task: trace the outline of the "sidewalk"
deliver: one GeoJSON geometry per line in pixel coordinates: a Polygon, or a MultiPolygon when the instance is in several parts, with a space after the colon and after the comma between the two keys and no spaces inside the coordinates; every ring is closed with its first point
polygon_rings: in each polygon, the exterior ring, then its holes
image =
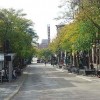
{"type": "Polygon", "coordinates": [[[98,76],[85,75],[78,75],[74,73],[68,73],[68,70],[63,68],[64,67],[60,68],[58,66],[54,66],[55,69],[62,72],[67,72],[68,74],[72,74],[76,75],[77,78],[79,78],[83,79],[87,81],[96,82],[100,82],[100,78],[96,77],[98,76]]]}
{"type": "Polygon", "coordinates": [[[28,74],[23,73],[22,75],[18,77],[19,78],[11,82],[8,82],[0,83],[0,100],[11,100],[12,97],[16,94],[17,94],[17,93],[20,89],[20,88],[22,85],[27,75],[28,74]]]}

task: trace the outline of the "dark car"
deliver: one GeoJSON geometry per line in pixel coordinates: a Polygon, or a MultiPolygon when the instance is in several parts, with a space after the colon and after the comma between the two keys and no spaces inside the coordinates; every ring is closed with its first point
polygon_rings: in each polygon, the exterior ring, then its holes
{"type": "Polygon", "coordinates": [[[38,58],[37,63],[40,63],[40,60],[38,58]]]}

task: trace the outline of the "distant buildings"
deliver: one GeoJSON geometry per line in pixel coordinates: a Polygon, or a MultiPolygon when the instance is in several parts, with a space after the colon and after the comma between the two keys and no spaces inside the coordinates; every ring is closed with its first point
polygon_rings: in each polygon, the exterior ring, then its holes
{"type": "Polygon", "coordinates": [[[47,48],[48,46],[48,39],[42,39],[41,45],[40,43],[39,45],[39,49],[47,48]]]}
{"type": "Polygon", "coordinates": [[[47,25],[47,29],[48,37],[48,45],[50,42],[50,25],[47,25]]]}
{"type": "Polygon", "coordinates": [[[38,47],[40,49],[42,49],[47,48],[50,42],[50,25],[48,23],[47,27],[47,31],[48,39],[42,39],[41,45],[40,43],[38,47]]]}
{"type": "Polygon", "coordinates": [[[57,31],[58,34],[61,29],[62,28],[66,25],[63,24],[58,24],[60,25],[56,25],[57,31]]]}
{"type": "MultiPolygon", "coordinates": [[[[47,33],[48,39],[42,39],[41,43],[39,45],[38,43],[38,48],[41,49],[48,48],[48,46],[51,40],[50,37],[50,25],[48,23],[47,28],[47,33]]],[[[59,24],[61,25],[56,25],[57,31],[58,34],[60,30],[62,30],[60,29],[66,25],[63,24],[59,24]]]]}

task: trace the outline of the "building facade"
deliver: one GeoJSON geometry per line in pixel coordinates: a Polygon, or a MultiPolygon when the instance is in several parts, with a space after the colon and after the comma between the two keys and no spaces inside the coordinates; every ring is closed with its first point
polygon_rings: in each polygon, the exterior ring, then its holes
{"type": "Polygon", "coordinates": [[[43,49],[48,47],[48,39],[42,39],[41,45],[40,43],[39,45],[39,49],[43,49]]]}

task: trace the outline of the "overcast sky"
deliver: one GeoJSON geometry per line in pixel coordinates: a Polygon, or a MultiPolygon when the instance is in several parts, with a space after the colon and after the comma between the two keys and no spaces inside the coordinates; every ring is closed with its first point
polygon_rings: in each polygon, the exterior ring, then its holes
{"type": "Polygon", "coordinates": [[[0,0],[0,8],[10,8],[19,9],[23,9],[24,11],[27,15],[28,19],[30,19],[35,23],[34,30],[36,30],[36,34],[37,33],[39,37],[39,41],[40,43],[42,39],[46,39],[47,37],[47,24],[50,24],[51,28],[51,38],[54,38],[56,35],[56,29],[55,25],[58,23],[53,19],[56,17],[57,17],[57,13],[59,12],[58,6],[60,2],[60,0],[0,0]]]}

